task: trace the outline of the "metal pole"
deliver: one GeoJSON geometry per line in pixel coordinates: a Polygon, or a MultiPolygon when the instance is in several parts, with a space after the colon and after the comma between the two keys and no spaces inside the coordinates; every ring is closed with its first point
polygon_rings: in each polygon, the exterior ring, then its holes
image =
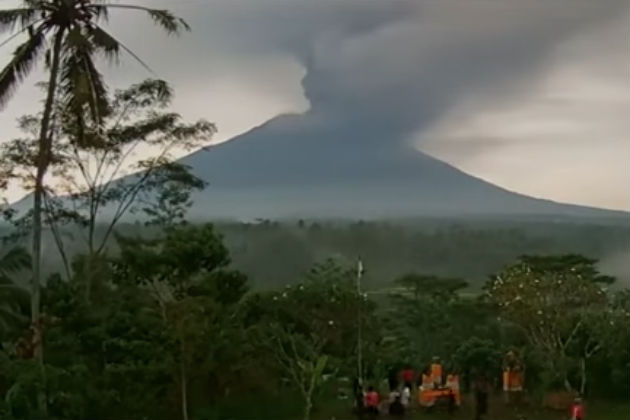
{"type": "Polygon", "coordinates": [[[363,269],[362,260],[359,257],[357,268],[357,292],[359,300],[358,301],[357,317],[358,325],[358,341],[357,345],[358,353],[358,376],[359,382],[363,387],[363,379],[362,372],[363,374],[362,363],[362,333],[361,310],[362,305],[361,284],[361,280],[363,269]]]}

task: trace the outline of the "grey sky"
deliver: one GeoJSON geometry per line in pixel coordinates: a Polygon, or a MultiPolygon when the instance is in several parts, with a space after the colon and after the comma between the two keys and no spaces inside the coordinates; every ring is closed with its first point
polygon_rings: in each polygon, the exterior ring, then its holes
{"type": "MultiPolygon", "coordinates": [[[[137,14],[113,15],[110,29],[176,88],[174,108],[190,118],[206,117],[219,125],[218,141],[226,140],[282,112],[302,112],[311,107],[313,115],[332,121],[336,118],[380,118],[397,132],[391,138],[414,142],[417,147],[470,173],[518,192],[562,201],[630,210],[630,92],[628,3],[618,0],[235,0],[145,0],[153,7],[168,7],[191,22],[193,33],[169,40],[137,14]]],[[[38,93],[31,85],[42,76],[37,74],[28,80],[0,117],[4,137],[13,137],[15,117],[38,109],[38,93]]],[[[151,75],[127,57],[120,68],[107,71],[112,86],[122,86],[151,75]]],[[[0,50],[0,59],[5,62],[12,45],[0,50]]]]}

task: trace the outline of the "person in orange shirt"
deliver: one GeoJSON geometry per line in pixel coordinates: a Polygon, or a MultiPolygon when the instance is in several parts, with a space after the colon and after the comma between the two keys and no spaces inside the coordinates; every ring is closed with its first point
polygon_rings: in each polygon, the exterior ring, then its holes
{"type": "Polygon", "coordinates": [[[432,392],[434,385],[430,374],[422,373],[422,384],[418,391],[418,402],[420,406],[425,407],[430,407],[434,405],[435,401],[432,392]]]}
{"type": "Polygon", "coordinates": [[[439,357],[435,356],[433,359],[430,369],[431,375],[432,380],[435,386],[438,387],[442,386],[443,382],[443,371],[441,363],[439,357]]]}
{"type": "Polygon", "coordinates": [[[521,395],[524,383],[524,367],[516,351],[510,350],[505,355],[503,363],[503,387],[506,404],[514,404],[518,406],[520,403],[521,395]]]}
{"type": "Polygon", "coordinates": [[[502,377],[503,387],[503,391],[507,393],[509,391],[510,387],[510,373],[509,368],[504,368],[502,377]]]}
{"type": "Polygon", "coordinates": [[[461,403],[461,399],[459,385],[459,379],[458,375],[454,374],[448,374],[446,381],[446,385],[452,392],[455,406],[459,407],[461,403]]]}

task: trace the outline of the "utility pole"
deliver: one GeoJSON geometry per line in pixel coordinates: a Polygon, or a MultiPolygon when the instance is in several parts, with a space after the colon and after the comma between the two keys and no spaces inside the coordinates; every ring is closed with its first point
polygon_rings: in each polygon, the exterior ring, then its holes
{"type": "Polygon", "coordinates": [[[363,271],[363,266],[361,258],[359,257],[357,265],[357,283],[358,305],[357,313],[358,331],[358,343],[357,341],[358,357],[357,359],[358,363],[358,378],[359,382],[363,387],[362,350],[362,310],[361,312],[362,305],[361,282],[363,271]]]}

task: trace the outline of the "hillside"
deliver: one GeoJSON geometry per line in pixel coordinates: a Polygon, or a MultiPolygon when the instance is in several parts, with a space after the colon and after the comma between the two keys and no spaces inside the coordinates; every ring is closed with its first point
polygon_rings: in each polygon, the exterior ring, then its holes
{"type": "MultiPolygon", "coordinates": [[[[336,117],[322,116],[312,110],[304,114],[279,116],[227,142],[200,150],[183,158],[181,162],[191,167],[193,173],[208,183],[206,189],[194,195],[194,203],[189,216],[197,221],[223,219],[239,220],[303,218],[382,219],[403,219],[421,217],[524,217],[563,219],[572,218],[628,220],[628,213],[560,203],[531,197],[507,190],[465,173],[450,165],[421,152],[405,141],[398,126],[355,118],[350,114],[336,117]]],[[[26,211],[32,204],[28,196],[13,205],[19,211],[26,211]]],[[[132,223],[139,216],[135,215],[125,218],[132,223]]],[[[532,171],[537,170],[532,162],[532,171]]]]}
{"type": "Polygon", "coordinates": [[[191,216],[197,219],[220,218],[235,218],[239,219],[303,217],[366,219],[401,218],[423,216],[523,215],[566,216],[594,218],[627,217],[626,213],[563,204],[529,197],[508,191],[469,175],[445,163],[420,152],[403,142],[389,141],[390,127],[371,124],[369,131],[358,121],[341,121],[337,124],[319,124],[317,115],[286,115],[278,117],[228,142],[199,151],[183,159],[183,163],[190,165],[194,173],[209,183],[208,189],[195,196],[191,216]]]}

